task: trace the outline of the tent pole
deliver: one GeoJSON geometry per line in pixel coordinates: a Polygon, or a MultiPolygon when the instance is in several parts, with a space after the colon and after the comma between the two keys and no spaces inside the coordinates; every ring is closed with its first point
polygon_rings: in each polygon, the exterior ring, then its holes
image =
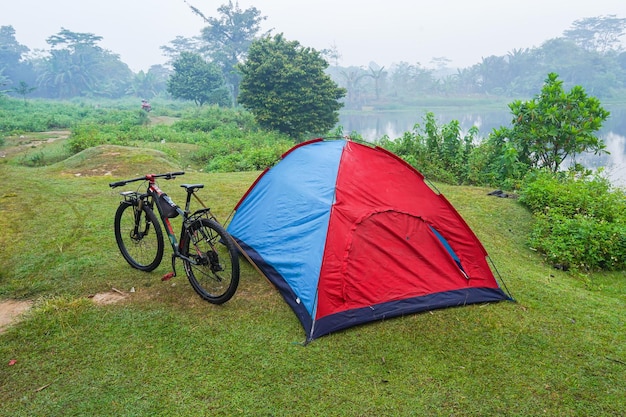
{"type": "Polygon", "coordinates": [[[241,247],[237,241],[233,238],[231,236],[231,239],[239,251],[248,261],[261,276],[275,289],[277,289],[276,287],[262,271],[251,258],[241,247]]]}

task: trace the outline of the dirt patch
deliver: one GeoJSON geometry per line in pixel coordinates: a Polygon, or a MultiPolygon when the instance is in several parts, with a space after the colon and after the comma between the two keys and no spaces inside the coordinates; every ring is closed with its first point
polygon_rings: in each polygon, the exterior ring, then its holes
{"type": "Polygon", "coordinates": [[[129,296],[121,291],[109,291],[111,292],[99,293],[94,295],[90,297],[95,304],[102,305],[114,304],[124,300],[129,296]]]}
{"type": "Polygon", "coordinates": [[[31,301],[5,300],[0,302],[0,333],[4,332],[10,325],[18,321],[20,316],[27,311],[32,305],[31,301]]]}
{"type": "Polygon", "coordinates": [[[9,158],[39,146],[52,143],[58,140],[64,140],[68,138],[71,132],[66,130],[61,130],[57,131],[38,132],[16,136],[10,136],[5,139],[5,145],[0,153],[0,158],[9,158]]]}

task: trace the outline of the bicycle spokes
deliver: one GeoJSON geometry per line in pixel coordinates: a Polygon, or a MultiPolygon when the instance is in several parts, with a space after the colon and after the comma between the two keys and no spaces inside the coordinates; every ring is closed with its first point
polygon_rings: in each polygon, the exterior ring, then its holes
{"type": "Polygon", "coordinates": [[[192,243],[195,253],[194,259],[198,265],[206,266],[210,266],[210,271],[214,273],[214,278],[219,279],[221,278],[216,273],[224,270],[223,266],[220,265],[218,253],[215,248],[215,244],[218,240],[220,236],[214,235],[210,230],[205,230],[204,228],[200,228],[193,233],[192,239],[192,243]],[[204,248],[207,251],[203,251],[204,248]]]}

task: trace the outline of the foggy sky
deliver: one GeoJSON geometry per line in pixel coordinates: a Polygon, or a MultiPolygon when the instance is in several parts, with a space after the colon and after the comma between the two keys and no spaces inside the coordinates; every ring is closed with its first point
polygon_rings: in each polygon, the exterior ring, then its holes
{"type": "MultiPolygon", "coordinates": [[[[445,57],[451,60],[451,67],[468,67],[491,55],[504,55],[513,50],[540,46],[546,40],[560,36],[577,19],[614,14],[621,18],[626,18],[626,0],[524,0],[441,0],[429,2],[410,0],[240,0],[239,5],[243,10],[254,5],[266,18],[262,30],[274,29],[272,33],[284,33],[286,40],[297,40],[304,46],[321,50],[336,45],[342,56],[339,65],[367,66],[372,61],[386,67],[402,61],[429,67],[432,57],[445,57]]],[[[50,49],[44,40],[64,28],[71,31],[92,33],[103,38],[99,45],[117,54],[134,71],[147,70],[151,65],[165,63],[165,58],[158,47],[167,44],[179,35],[187,37],[197,36],[206,24],[192,12],[184,0],[0,0],[0,26],[14,26],[17,41],[31,49],[50,49]]],[[[206,15],[218,17],[217,8],[229,0],[187,0],[206,15]]]]}

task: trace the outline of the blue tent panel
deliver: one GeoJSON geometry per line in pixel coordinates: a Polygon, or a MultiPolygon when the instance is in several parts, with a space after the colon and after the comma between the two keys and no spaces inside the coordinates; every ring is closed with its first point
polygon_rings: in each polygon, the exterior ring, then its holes
{"type": "Polygon", "coordinates": [[[335,184],[344,141],[312,143],[293,152],[286,154],[282,161],[262,176],[240,206],[228,227],[228,231],[242,244],[254,251],[259,258],[257,265],[271,265],[278,278],[284,280],[293,291],[296,303],[302,304],[313,318],[314,314],[315,300],[331,209],[335,196],[335,184]],[[324,152],[319,152],[318,146],[324,146],[324,152]]]}

